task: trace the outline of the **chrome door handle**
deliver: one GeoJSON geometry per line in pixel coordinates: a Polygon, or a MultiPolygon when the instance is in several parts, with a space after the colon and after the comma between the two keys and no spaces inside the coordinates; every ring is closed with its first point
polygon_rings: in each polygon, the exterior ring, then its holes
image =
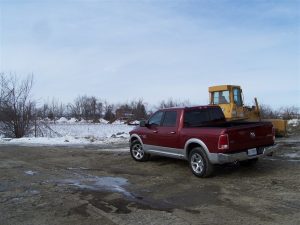
{"type": "Polygon", "coordinates": [[[159,131],[153,131],[153,133],[157,133],[159,131]]]}
{"type": "Polygon", "coordinates": [[[173,131],[171,132],[169,133],[171,134],[175,134],[177,132],[173,131]]]}

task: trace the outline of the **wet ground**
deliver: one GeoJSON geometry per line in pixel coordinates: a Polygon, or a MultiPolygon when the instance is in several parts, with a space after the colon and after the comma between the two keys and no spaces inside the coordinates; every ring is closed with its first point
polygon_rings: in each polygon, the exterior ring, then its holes
{"type": "Polygon", "coordinates": [[[0,225],[23,224],[33,225],[52,224],[90,224],[168,224],[172,225],[181,224],[300,224],[300,135],[287,138],[278,139],[274,156],[261,159],[255,166],[249,167],[232,164],[218,167],[213,177],[206,179],[195,178],[189,170],[187,162],[159,157],[152,157],[150,162],[139,163],[132,160],[128,152],[124,151],[126,146],[91,148],[36,147],[0,146],[0,225]]]}

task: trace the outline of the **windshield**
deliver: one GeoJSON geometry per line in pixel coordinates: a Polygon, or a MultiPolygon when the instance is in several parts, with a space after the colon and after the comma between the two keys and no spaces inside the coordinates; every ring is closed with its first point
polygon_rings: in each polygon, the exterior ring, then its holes
{"type": "Polygon", "coordinates": [[[212,95],[213,100],[213,104],[226,104],[230,103],[229,91],[219,91],[217,92],[213,92],[213,97],[212,95]]]}

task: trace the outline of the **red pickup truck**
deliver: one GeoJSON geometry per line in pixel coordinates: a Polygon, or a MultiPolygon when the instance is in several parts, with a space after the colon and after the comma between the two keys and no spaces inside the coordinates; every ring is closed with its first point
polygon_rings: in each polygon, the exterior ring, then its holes
{"type": "Polygon", "coordinates": [[[130,152],[134,160],[139,161],[145,161],[149,159],[150,155],[159,155],[188,160],[191,169],[194,175],[201,177],[209,177],[213,172],[214,164],[221,164],[240,161],[249,163],[257,161],[259,157],[272,153],[273,149],[268,147],[274,145],[275,137],[275,130],[270,122],[226,121],[223,112],[219,106],[212,106],[203,106],[179,108],[171,108],[159,110],[150,117],[148,121],[141,121],[139,126],[130,132],[130,152]]]}

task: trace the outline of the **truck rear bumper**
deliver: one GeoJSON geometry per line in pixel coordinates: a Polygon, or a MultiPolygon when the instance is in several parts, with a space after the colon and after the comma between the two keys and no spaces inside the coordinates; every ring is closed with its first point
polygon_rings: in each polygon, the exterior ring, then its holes
{"type": "Polygon", "coordinates": [[[266,155],[272,154],[274,151],[273,145],[272,147],[269,147],[257,148],[257,154],[255,155],[248,155],[248,153],[247,151],[243,152],[230,154],[218,153],[210,153],[209,158],[212,164],[222,164],[235,162],[239,161],[243,161],[256,158],[259,158],[266,155]]]}

